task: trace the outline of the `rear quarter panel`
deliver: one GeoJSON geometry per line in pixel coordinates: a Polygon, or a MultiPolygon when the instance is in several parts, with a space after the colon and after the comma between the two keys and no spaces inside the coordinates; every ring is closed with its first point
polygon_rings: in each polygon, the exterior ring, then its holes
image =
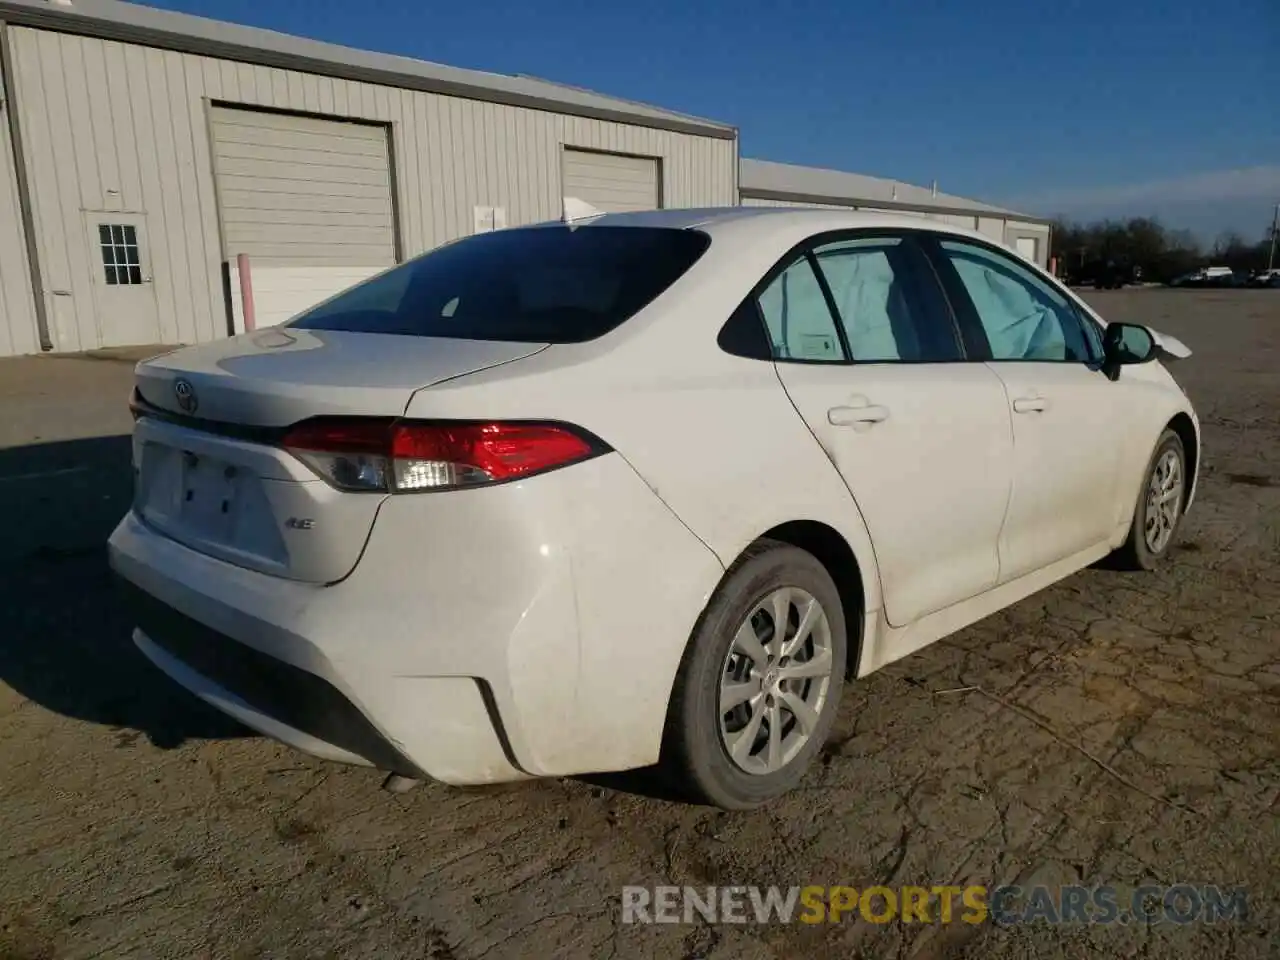
{"type": "Polygon", "coordinates": [[[517,763],[528,773],[545,776],[634,768],[657,760],[670,690],[687,634],[723,571],[713,554],[683,526],[617,454],[608,454],[557,471],[484,489],[389,496],[360,563],[316,617],[317,629],[326,632],[334,661],[371,666],[375,674],[394,678],[473,677],[487,682],[517,763]]]}
{"type": "MultiPolygon", "coordinates": [[[[700,371],[681,364],[655,364],[641,375],[609,360],[582,361],[579,349],[552,348],[525,361],[419,392],[409,406],[410,417],[546,419],[577,423],[609,443],[645,491],[714,563],[696,564],[669,547],[678,541],[663,518],[638,511],[624,523],[608,516],[616,491],[583,487],[573,509],[584,517],[596,517],[600,540],[579,539],[571,577],[576,596],[580,672],[576,692],[558,703],[573,708],[554,729],[595,730],[595,736],[576,736],[572,757],[546,746],[532,748],[540,772],[566,773],[631,767],[657,760],[672,685],[695,625],[729,566],[764,532],[787,521],[812,520],[828,524],[847,540],[859,563],[867,611],[878,611],[882,596],[869,535],[848,489],[791,404],[770,363],[728,357],[700,371]],[[617,686],[626,667],[625,690],[617,686]]],[[[512,636],[511,686],[523,718],[532,718],[542,707],[524,708],[519,687],[539,661],[515,656],[520,649],[545,649],[545,630],[533,645],[519,635],[512,636]]],[[[632,511],[640,501],[630,494],[621,505],[632,511]]]]}
{"type": "Polygon", "coordinates": [[[727,566],[768,529],[791,520],[815,520],[831,526],[847,540],[861,566],[867,610],[879,609],[881,594],[872,545],[858,508],[839,474],[790,401],[771,363],[727,355],[715,342],[718,331],[749,290],[791,244],[767,233],[721,241],[718,235],[698,266],[635,318],[604,338],[582,344],[554,346],[527,359],[417,391],[406,412],[409,417],[484,417],[564,420],[591,430],[620,453],[673,512],[727,566]]]}

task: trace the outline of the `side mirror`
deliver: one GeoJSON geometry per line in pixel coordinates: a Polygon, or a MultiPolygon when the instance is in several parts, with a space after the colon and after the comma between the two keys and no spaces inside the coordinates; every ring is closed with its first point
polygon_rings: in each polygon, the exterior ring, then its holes
{"type": "Polygon", "coordinates": [[[1121,366],[1145,363],[1155,358],[1157,351],[1155,339],[1149,330],[1142,325],[1122,323],[1109,323],[1104,331],[1103,340],[1104,353],[1103,372],[1113,381],[1118,379],[1121,366]]]}

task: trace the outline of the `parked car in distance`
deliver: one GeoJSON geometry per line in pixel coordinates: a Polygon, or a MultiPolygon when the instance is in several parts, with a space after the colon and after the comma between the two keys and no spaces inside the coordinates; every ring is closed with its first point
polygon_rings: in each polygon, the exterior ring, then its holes
{"type": "Polygon", "coordinates": [[[1177,287],[1224,287],[1238,285],[1239,282],[1235,273],[1231,268],[1223,266],[1208,266],[1178,277],[1171,281],[1170,285],[1177,287]]]}
{"type": "Polygon", "coordinates": [[[1122,261],[1096,259],[1069,270],[1063,281],[1075,286],[1091,286],[1096,289],[1119,289],[1131,283],[1141,282],[1141,268],[1122,261]]]}
{"type": "Polygon", "coordinates": [[[1280,269],[1269,269],[1260,271],[1252,276],[1249,281],[1249,286],[1261,287],[1280,288],[1280,269]]]}
{"type": "Polygon", "coordinates": [[[180,685],[256,730],[326,759],[374,766],[405,779],[471,784],[659,766],[693,801],[750,809],[795,787],[831,730],[845,685],[1109,556],[1140,570],[1164,561],[1196,490],[1200,422],[1164,363],[1190,354],[1177,340],[1133,323],[1108,322],[1042,270],[976,232],[908,217],[845,211],[730,208],[621,214],[484,233],[456,241],[388,270],[279,326],[154,357],[136,367],[133,506],[110,538],[108,559],[134,601],[137,647],[180,685]]]}

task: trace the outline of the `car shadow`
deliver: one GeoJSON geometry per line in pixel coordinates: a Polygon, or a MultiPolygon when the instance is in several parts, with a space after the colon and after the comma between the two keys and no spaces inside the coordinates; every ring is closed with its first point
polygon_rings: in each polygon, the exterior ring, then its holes
{"type": "Polygon", "coordinates": [[[129,436],[112,436],[0,449],[0,609],[6,629],[0,637],[0,681],[34,703],[71,718],[142,733],[160,748],[174,748],[189,740],[250,736],[250,731],[197,700],[155,668],[131,643],[132,626],[106,562],[106,540],[130,504],[132,485],[129,436]]]}
{"type": "Polygon", "coordinates": [[[618,772],[584,775],[572,778],[587,785],[682,805],[703,805],[690,795],[683,785],[672,780],[669,773],[660,766],[654,766],[618,772]]]}

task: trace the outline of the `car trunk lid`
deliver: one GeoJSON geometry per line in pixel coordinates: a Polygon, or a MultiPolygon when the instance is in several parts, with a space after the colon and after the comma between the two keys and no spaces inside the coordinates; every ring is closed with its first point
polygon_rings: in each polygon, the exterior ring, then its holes
{"type": "Polygon", "coordinates": [[[134,509],[151,528],[191,548],[241,566],[292,579],[321,583],[342,579],[356,564],[386,493],[339,491],[281,445],[288,427],[306,419],[332,416],[399,417],[417,389],[536,354],[545,344],[277,329],[165,354],[138,365],[135,378],[138,412],[133,445],[135,477],[134,509]]]}
{"type": "Polygon", "coordinates": [[[399,416],[416,389],[531,355],[544,348],[546,344],[279,328],[170,352],[138,364],[135,383],[145,403],[175,415],[228,424],[283,427],[313,416],[340,415],[399,416]],[[188,388],[194,397],[182,399],[188,388]]]}

